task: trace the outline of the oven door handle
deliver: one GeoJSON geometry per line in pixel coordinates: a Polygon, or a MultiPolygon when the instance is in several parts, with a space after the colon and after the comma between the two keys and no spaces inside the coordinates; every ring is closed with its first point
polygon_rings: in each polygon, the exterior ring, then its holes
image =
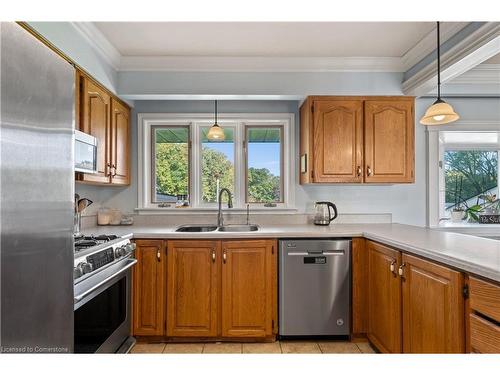
{"type": "Polygon", "coordinates": [[[124,272],[133,266],[137,263],[137,259],[130,259],[124,267],[117,272],[98,283],[90,288],[84,292],[74,297],[74,301],[75,303],[79,302],[88,295],[107,283],[111,280],[124,272]]]}

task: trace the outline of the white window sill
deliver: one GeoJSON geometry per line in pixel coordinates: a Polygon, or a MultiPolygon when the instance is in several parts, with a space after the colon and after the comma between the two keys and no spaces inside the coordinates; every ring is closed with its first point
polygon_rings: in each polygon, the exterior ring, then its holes
{"type": "Polygon", "coordinates": [[[445,228],[500,228],[500,224],[482,224],[478,223],[462,222],[442,222],[438,225],[430,228],[436,229],[445,228]]]}
{"type": "MultiPolygon", "coordinates": [[[[173,207],[161,208],[154,207],[152,208],[135,208],[135,211],[140,215],[183,215],[181,214],[190,215],[194,215],[202,213],[209,214],[218,212],[218,209],[213,207],[199,208],[188,207],[184,208],[177,208],[173,207]]],[[[298,208],[286,208],[278,207],[274,208],[257,207],[253,208],[250,208],[250,214],[283,214],[298,213],[298,208]]],[[[225,214],[246,214],[246,208],[237,208],[229,209],[223,207],[222,210],[225,214]]]]}

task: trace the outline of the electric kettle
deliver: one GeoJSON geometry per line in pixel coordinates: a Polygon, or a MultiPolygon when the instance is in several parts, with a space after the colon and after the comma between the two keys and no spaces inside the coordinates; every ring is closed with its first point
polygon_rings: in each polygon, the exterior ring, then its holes
{"type": "Polygon", "coordinates": [[[315,208],[314,225],[329,225],[331,221],[333,221],[338,215],[336,205],[330,202],[315,202],[315,208]],[[333,215],[332,217],[331,210],[333,208],[333,215]]]}

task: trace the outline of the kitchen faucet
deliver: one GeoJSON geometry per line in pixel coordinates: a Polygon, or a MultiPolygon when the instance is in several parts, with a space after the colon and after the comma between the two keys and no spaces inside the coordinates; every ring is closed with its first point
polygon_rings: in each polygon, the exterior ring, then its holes
{"type": "Polygon", "coordinates": [[[232,200],[232,196],[230,191],[226,188],[222,188],[219,192],[218,201],[218,213],[217,226],[219,227],[223,226],[223,222],[222,203],[222,195],[225,191],[226,192],[228,196],[228,208],[232,208],[233,207],[232,200]]]}

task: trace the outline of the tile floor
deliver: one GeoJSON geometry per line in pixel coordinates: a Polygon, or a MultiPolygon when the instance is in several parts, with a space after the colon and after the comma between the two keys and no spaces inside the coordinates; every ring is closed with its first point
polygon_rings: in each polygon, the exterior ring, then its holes
{"type": "Polygon", "coordinates": [[[365,353],[376,353],[368,342],[358,342],[358,343],[338,341],[277,341],[272,343],[225,343],[221,342],[217,343],[160,343],[156,344],[138,343],[134,347],[130,353],[142,353],[189,354],[212,354],[216,353],[233,354],[320,354],[336,354],[352,353],[356,354],[365,353]]]}

